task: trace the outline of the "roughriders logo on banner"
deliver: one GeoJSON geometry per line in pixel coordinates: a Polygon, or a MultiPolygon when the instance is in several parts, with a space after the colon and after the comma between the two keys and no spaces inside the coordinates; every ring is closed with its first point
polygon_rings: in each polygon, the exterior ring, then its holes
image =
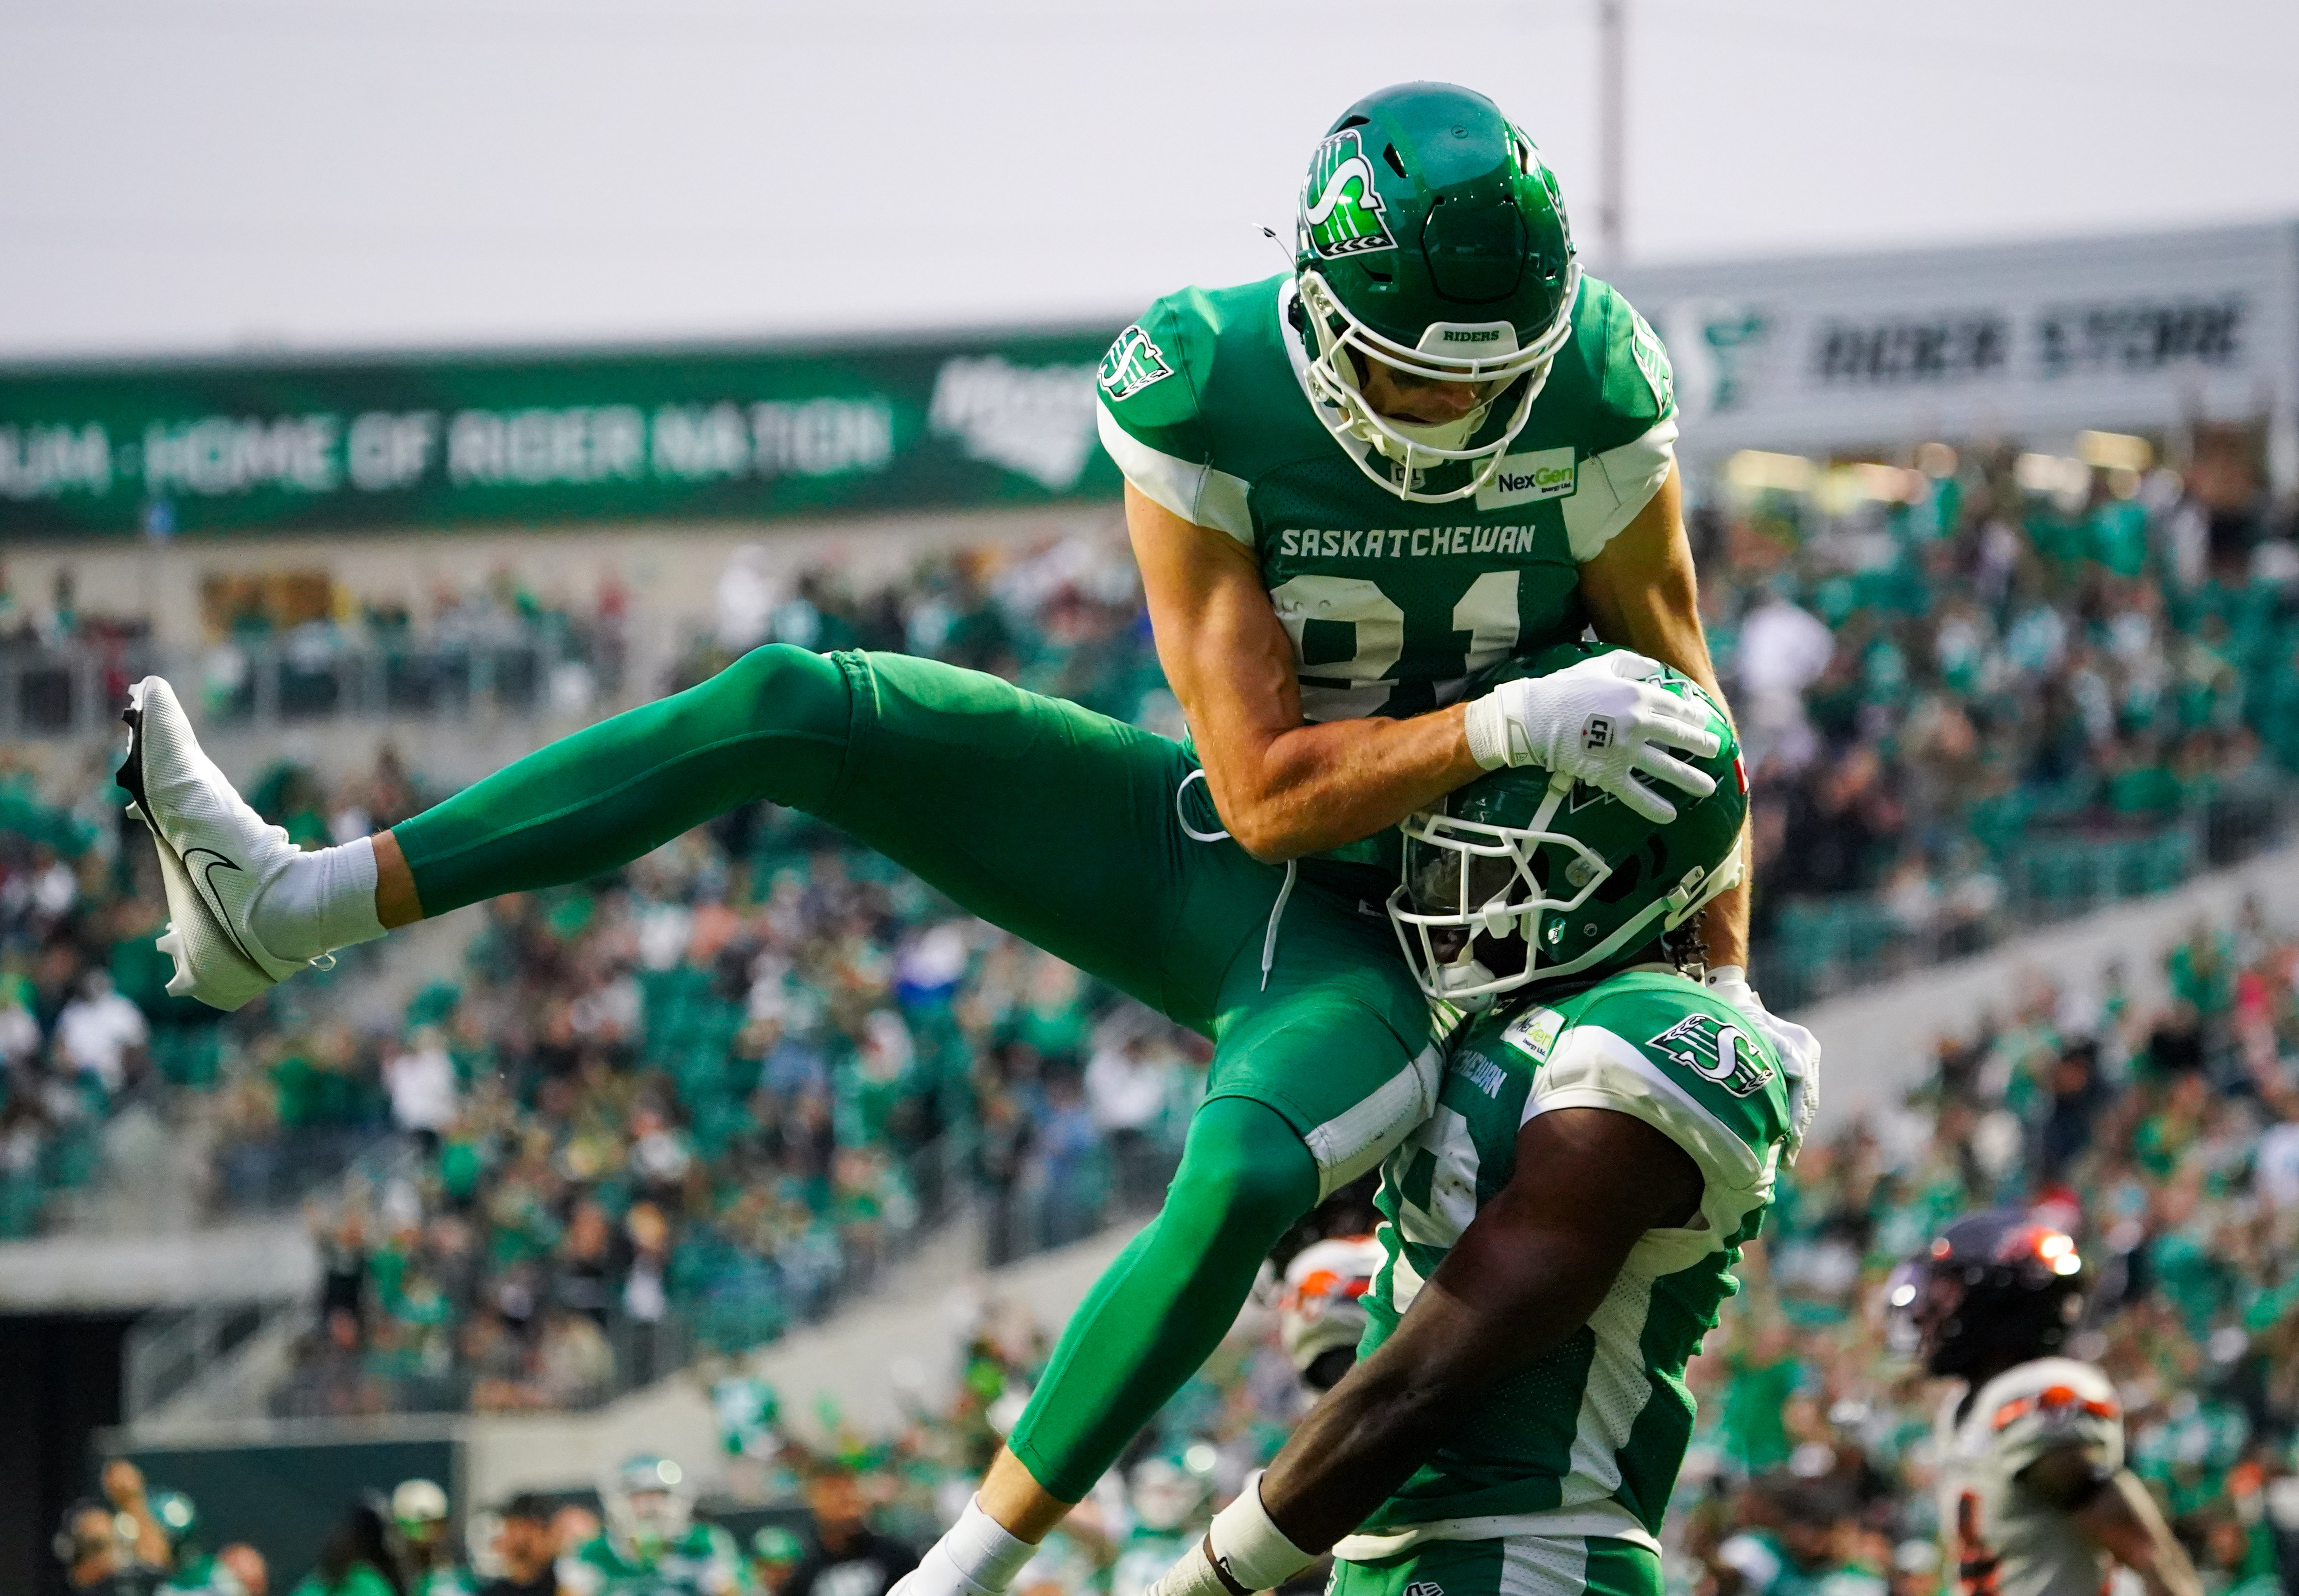
{"type": "Polygon", "coordinates": [[[1335,134],[1320,146],[1302,190],[1299,224],[1309,247],[1322,258],[1334,259],[1372,252],[1396,250],[1397,244],[1382,217],[1384,206],[1376,190],[1373,169],[1364,154],[1356,129],[1335,134]]]}
{"type": "Polygon", "coordinates": [[[1093,445],[1096,424],[1090,367],[1068,365],[1020,366],[995,355],[950,360],[938,371],[927,416],[931,433],[959,441],[969,457],[992,462],[1031,479],[1051,492],[1066,492],[1076,484],[1093,445]]]}

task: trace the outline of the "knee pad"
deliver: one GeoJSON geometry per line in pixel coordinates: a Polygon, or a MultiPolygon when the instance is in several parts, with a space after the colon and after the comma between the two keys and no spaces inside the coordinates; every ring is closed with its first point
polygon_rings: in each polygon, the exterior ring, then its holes
{"type": "Polygon", "coordinates": [[[1179,1200],[1208,1216],[1224,1232],[1262,1234],[1271,1242],[1318,1201],[1317,1164],[1298,1133],[1277,1111],[1252,1099],[1225,1096],[1204,1104],[1191,1121],[1168,1210],[1179,1200]]]}
{"type": "Polygon", "coordinates": [[[845,674],[835,658],[788,644],[767,644],[751,650],[702,685],[723,713],[735,715],[753,729],[804,733],[844,741],[851,725],[850,694],[845,674]]]}

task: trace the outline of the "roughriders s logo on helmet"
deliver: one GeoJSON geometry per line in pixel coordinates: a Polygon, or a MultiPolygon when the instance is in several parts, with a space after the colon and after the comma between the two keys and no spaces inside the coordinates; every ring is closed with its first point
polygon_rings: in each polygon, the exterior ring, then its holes
{"type": "Polygon", "coordinates": [[[1364,153],[1355,128],[1334,135],[1320,145],[1305,180],[1300,204],[1300,227],[1310,248],[1322,258],[1334,259],[1376,251],[1394,251],[1398,246],[1382,217],[1383,203],[1376,190],[1373,168],[1364,153]]]}
{"type": "Polygon", "coordinates": [[[1745,1035],[1737,1028],[1710,1013],[1689,1014],[1666,1030],[1650,1038],[1647,1046],[1740,1097],[1751,1096],[1774,1077],[1774,1068],[1753,1052],[1745,1035]]]}
{"type": "Polygon", "coordinates": [[[1113,400],[1121,401],[1172,375],[1172,369],[1159,348],[1140,326],[1133,325],[1124,330],[1103,358],[1098,371],[1099,385],[1113,400]]]}

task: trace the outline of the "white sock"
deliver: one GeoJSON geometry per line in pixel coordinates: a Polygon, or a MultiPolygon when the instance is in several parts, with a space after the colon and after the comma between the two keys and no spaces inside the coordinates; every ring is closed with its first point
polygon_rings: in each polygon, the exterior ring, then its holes
{"type": "Polygon", "coordinates": [[[928,1551],[929,1560],[937,1553],[947,1559],[969,1591],[1005,1592],[1039,1548],[1013,1535],[983,1509],[977,1496],[970,1500],[958,1522],[928,1551]]]}
{"type": "Polygon", "coordinates": [[[378,939],[386,934],[374,906],[378,869],[372,839],[363,838],[344,845],[293,855],[270,880],[250,906],[250,928],[267,952],[280,959],[313,959],[336,949],[378,939]]]}

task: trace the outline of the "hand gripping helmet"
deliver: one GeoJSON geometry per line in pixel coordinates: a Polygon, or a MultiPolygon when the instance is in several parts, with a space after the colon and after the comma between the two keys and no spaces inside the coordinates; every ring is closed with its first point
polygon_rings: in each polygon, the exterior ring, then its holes
{"type": "Polygon", "coordinates": [[[1409,83],[1376,91],[1346,111],[1315,152],[1301,193],[1297,219],[1296,291],[1309,359],[1307,378],[1325,424],[1372,479],[1405,500],[1440,503],[1473,494],[1492,476],[1570,335],[1581,272],[1556,183],[1531,142],[1485,96],[1448,84],[1409,83]],[[1379,360],[1411,380],[1483,385],[1482,401],[1456,422],[1426,425],[1390,419],[1373,410],[1361,392],[1363,360],[1379,360]],[[1424,490],[1422,475],[1457,461],[1463,480],[1424,490]],[[1487,426],[1495,404],[1508,407],[1498,429],[1487,426]]]}
{"type": "MultiPolygon", "coordinates": [[[[1747,810],[1747,785],[1731,724],[1697,683],[1664,666],[1656,683],[1705,706],[1719,751],[1706,758],[1681,756],[1717,781],[1706,798],[1674,790],[1675,819],[1653,823],[1609,796],[1536,766],[1504,767],[1477,779],[1403,822],[1403,881],[1389,900],[1390,917],[1425,994],[1477,1008],[1504,991],[1623,963],[1741,879],[1739,841],[1747,810]]],[[[1575,642],[1497,666],[1471,682],[1471,698],[1517,676],[1541,676],[1614,649],[1610,645],[1575,642]]]]}
{"type": "Polygon", "coordinates": [[[1965,1216],[1951,1224],[1918,1256],[1896,1269],[1887,1289],[1894,1341],[1902,1350],[1921,1354],[1927,1371],[1938,1375],[1963,1375],[1994,1365],[2007,1365],[2056,1352],[2082,1311],[2082,1262],[2072,1237],[2016,1210],[1995,1210],[1965,1216]]]}

